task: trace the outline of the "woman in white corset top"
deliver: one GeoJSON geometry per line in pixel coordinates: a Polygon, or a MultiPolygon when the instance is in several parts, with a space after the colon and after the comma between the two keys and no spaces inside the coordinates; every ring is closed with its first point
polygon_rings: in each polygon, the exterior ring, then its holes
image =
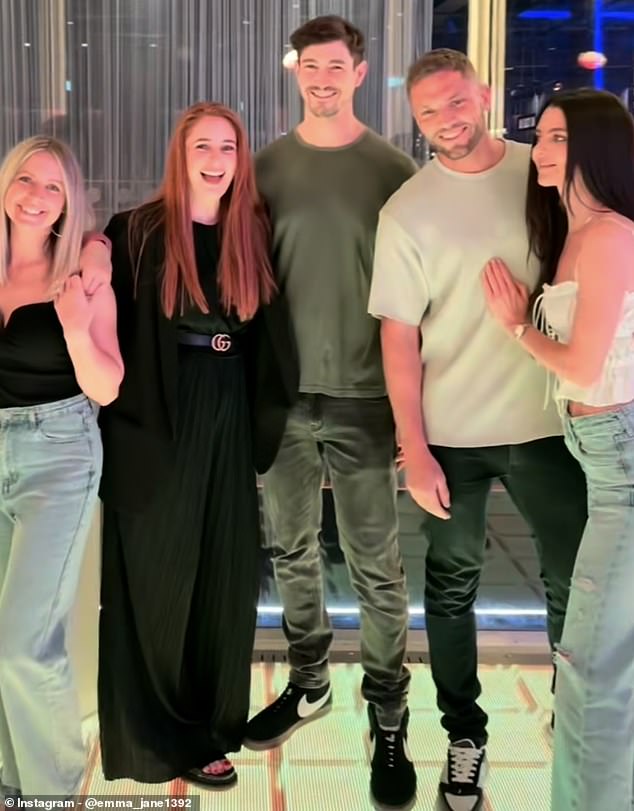
{"type": "Polygon", "coordinates": [[[552,811],[631,811],[634,807],[634,121],[617,98],[603,91],[585,90],[556,95],[546,106],[538,120],[528,185],[527,216],[531,248],[541,262],[543,286],[529,316],[529,291],[515,281],[504,264],[494,258],[483,275],[484,291],[491,313],[514,339],[552,373],[552,389],[559,404],[567,445],[584,470],[588,486],[588,520],[575,567],[562,640],[558,648],[552,800],[552,811]]]}

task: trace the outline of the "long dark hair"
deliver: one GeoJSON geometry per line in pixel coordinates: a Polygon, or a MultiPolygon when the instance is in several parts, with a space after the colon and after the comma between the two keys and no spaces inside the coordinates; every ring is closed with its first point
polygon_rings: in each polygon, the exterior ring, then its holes
{"type": "Polygon", "coordinates": [[[579,174],[588,191],[602,208],[612,210],[634,221],[634,119],[617,97],[608,92],[590,89],[558,93],[545,103],[537,117],[537,126],[547,107],[557,107],[563,112],[567,127],[567,160],[562,198],[556,188],[539,186],[537,179],[537,171],[532,160],[529,169],[526,208],[526,214],[530,249],[540,261],[540,280],[534,296],[540,293],[544,283],[551,283],[554,277],[568,231],[568,222],[564,205],[575,194],[574,177],[579,174]]]}

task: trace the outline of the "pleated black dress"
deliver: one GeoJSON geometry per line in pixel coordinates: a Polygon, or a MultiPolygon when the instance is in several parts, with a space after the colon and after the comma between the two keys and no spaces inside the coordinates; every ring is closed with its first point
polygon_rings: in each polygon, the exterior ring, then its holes
{"type": "MultiPolygon", "coordinates": [[[[179,345],[178,407],[172,467],[159,496],[142,513],[127,513],[104,506],[102,589],[100,626],[99,703],[102,763],[106,779],[126,777],[142,782],[164,782],[210,762],[221,753],[239,750],[249,707],[250,667],[255,627],[258,583],[259,515],[252,455],[244,363],[242,356],[221,356],[203,348],[179,345]]],[[[192,311],[179,319],[177,328],[204,334],[228,333],[238,340],[244,327],[234,318],[220,314],[215,274],[218,257],[217,227],[193,224],[200,280],[213,314],[192,311]]]]}

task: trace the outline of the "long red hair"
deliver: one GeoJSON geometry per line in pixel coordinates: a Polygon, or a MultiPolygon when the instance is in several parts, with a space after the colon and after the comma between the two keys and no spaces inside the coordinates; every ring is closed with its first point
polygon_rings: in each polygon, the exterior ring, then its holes
{"type": "Polygon", "coordinates": [[[162,307],[168,318],[194,304],[204,313],[210,310],[199,282],[196,264],[189,196],[189,183],[186,160],[186,139],[191,128],[200,118],[209,116],[227,119],[235,131],[237,151],[236,171],[230,186],[221,199],[218,222],[221,241],[218,275],[220,301],[226,312],[234,310],[242,321],[253,317],[260,304],[269,302],[276,291],[269,255],[270,239],[269,221],[256,188],[252,158],[245,129],[238,115],[228,107],[214,102],[199,102],[186,110],[177,123],[168,148],[163,181],[156,195],[133,212],[130,223],[130,238],[133,254],[139,256],[149,234],[158,227],[163,227],[165,236],[165,255],[161,294],[162,307]]]}

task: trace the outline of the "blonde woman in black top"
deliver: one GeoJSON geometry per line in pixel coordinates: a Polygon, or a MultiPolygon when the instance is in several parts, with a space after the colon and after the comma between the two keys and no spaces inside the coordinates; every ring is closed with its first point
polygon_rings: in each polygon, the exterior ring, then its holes
{"type": "Polygon", "coordinates": [[[0,515],[0,747],[4,794],[71,796],[79,791],[85,764],[78,707],[66,647],[65,635],[69,612],[74,600],[82,557],[96,499],[101,465],[101,445],[94,404],[106,404],[116,397],[123,372],[116,336],[116,310],[112,288],[94,273],[80,274],[82,242],[91,220],[79,165],[67,146],[53,139],[36,137],[18,144],[6,157],[0,169],[0,515]]]}

